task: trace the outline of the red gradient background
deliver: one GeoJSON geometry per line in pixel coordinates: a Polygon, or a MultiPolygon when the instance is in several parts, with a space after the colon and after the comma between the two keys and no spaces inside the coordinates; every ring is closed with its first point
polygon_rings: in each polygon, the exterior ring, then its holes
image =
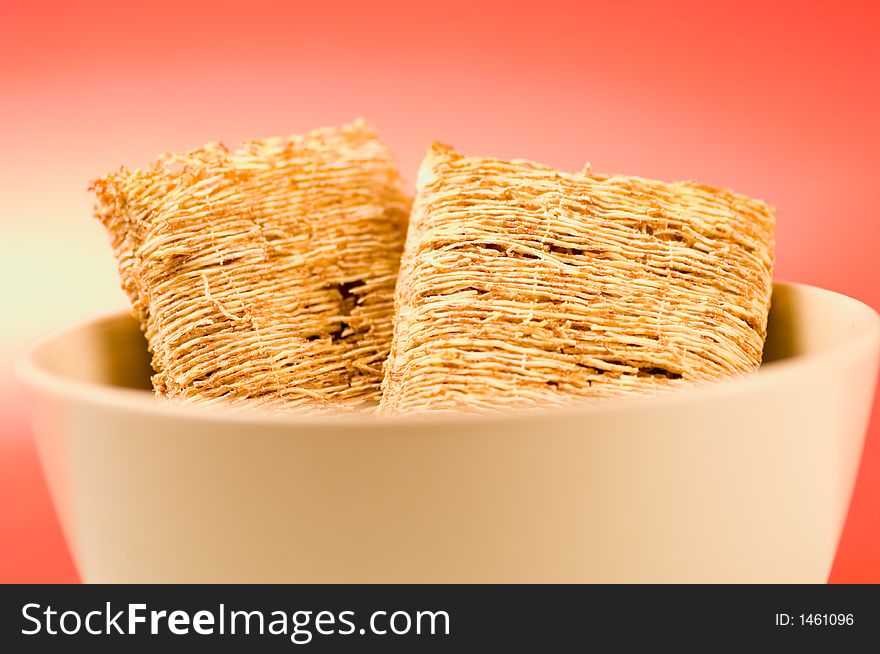
{"type": "MultiPolygon", "coordinates": [[[[429,140],[438,139],[473,154],[528,158],[575,171],[589,159],[595,170],[665,178],[695,178],[765,198],[779,208],[777,278],[818,284],[880,306],[878,155],[880,151],[880,3],[845,1],[752,2],[483,2],[249,2],[5,3],[0,10],[0,260],[2,365],[0,382],[0,582],[65,582],[77,579],[52,512],[8,364],[29,338],[95,310],[123,306],[109,250],[90,214],[87,181],[118,165],[139,166],[161,152],[219,139],[231,145],[245,137],[293,133],[363,115],[377,126],[411,183],[429,140]]],[[[854,498],[831,577],[832,582],[880,582],[880,410],[876,406],[854,498]]]]}

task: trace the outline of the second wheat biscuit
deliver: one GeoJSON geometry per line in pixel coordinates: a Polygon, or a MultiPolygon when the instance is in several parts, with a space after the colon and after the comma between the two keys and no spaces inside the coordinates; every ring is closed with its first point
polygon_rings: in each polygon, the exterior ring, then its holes
{"type": "Polygon", "coordinates": [[[383,384],[382,413],[390,414],[456,409],[487,411],[512,407],[557,405],[579,399],[648,392],[751,372],[760,365],[772,285],[775,211],[763,202],[730,191],[690,182],[667,183],[632,177],[564,173],[532,163],[462,156],[449,148],[435,144],[422,166],[397,289],[394,338],[383,384]]]}

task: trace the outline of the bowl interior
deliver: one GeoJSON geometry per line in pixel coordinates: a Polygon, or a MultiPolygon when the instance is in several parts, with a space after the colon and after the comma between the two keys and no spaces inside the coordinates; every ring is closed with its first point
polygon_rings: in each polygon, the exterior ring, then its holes
{"type": "MultiPolygon", "coordinates": [[[[150,377],[152,373],[146,340],[134,318],[124,312],[95,320],[43,341],[31,351],[29,363],[47,373],[70,380],[147,391],[151,389],[150,377]]],[[[780,361],[832,350],[857,338],[876,338],[880,330],[880,319],[874,310],[851,298],[813,287],[794,284],[776,283],[774,289],[764,354],[764,368],[780,361]]]]}

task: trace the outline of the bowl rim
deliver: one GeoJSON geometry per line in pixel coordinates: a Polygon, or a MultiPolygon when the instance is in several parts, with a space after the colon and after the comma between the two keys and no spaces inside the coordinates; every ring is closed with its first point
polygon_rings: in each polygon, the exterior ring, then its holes
{"type": "Polygon", "coordinates": [[[30,394],[46,393],[96,407],[202,423],[218,421],[253,426],[272,424],[291,426],[328,427],[378,425],[424,425],[484,422],[499,423],[526,420],[545,420],[548,416],[570,418],[627,411],[643,411],[659,407],[678,408],[697,402],[734,395],[749,390],[758,392],[796,378],[828,361],[859,351],[867,356],[880,353],[880,314],[872,307],[849,296],[812,285],[775,280],[774,287],[786,287],[810,293],[824,294],[848,301],[866,316],[868,325],[851,338],[822,351],[782,359],[763,366],[755,373],[722,381],[697,384],[685,391],[660,395],[626,396],[559,407],[512,409],[497,414],[439,413],[385,416],[336,412],[319,414],[282,414],[215,405],[192,405],[163,401],[148,391],[75,380],[49,371],[38,363],[39,353],[47,346],[71,333],[131,314],[126,310],[106,312],[53,331],[37,339],[18,356],[15,362],[15,376],[30,394]]]}

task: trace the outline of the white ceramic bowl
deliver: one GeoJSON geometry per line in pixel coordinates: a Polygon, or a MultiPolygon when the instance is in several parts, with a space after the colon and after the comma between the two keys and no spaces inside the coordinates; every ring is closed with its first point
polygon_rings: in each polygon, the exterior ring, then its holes
{"type": "Polygon", "coordinates": [[[808,286],[777,284],[764,367],[754,376],[662,397],[614,400],[572,409],[488,417],[449,416],[419,419],[273,417],[200,410],[157,401],[147,390],[149,367],[144,340],[133,319],[121,314],[99,319],[42,339],[20,360],[19,372],[28,389],[39,452],[64,531],[84,581],[97,582],[824,582],[831,566],[857,469],[877,375],[880,321],[874,310],[853,299],[808,286]]]}

